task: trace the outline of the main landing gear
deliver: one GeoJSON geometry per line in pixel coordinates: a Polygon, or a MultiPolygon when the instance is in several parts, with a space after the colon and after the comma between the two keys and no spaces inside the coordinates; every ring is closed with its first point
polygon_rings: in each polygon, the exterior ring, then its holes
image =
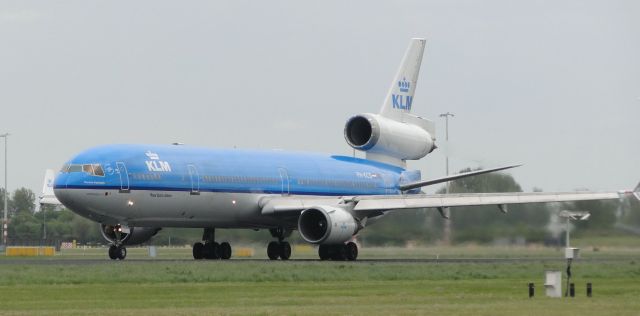
{"type": "Polygon", "coordinates": [[[220,243],[215,242],[215,228],[205,228],[203,235],[203,242],[196,242],[193,246],[193,256],[195,260],[204,259],[221,259],[225,260],[230,258],[232,254],[232,250],[231,246],[228,242],[224,242],[220,243]]]}
{"type": "Polygon", "coordinates": [[[287,230],[281,227],[276,228],[270,229],[270,232],[273,237],[278,238],[278,241],[273,241],[268,244],[267,250],[267,254],[270,260],[276,260],[279,258],[282,260],[288,260],[291,255],[291,245],[283,239],[290,236],[292,232],[291,230],[287,230]]]}
{"type": "Polygon", "coordinates": [[[353,261],[357,259],[358,253],[358,249],[357,245],[353,242],[349,242],[344,244],[324,245],[319,245],[319,256],[321,260],[328,260],[345,261],[343,260],[353,261]]]}

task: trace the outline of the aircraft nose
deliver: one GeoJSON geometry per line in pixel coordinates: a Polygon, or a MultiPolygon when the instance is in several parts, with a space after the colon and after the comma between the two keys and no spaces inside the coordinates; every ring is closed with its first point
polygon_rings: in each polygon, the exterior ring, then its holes
{"type": "Polygon", "coordinates": [[[60,188],[62,189],[67,187],[66,182],[67,184],[67,180],[68,174],[64,173],[59,173],[55,178],[53,185],[54,190],[60,188]]]}

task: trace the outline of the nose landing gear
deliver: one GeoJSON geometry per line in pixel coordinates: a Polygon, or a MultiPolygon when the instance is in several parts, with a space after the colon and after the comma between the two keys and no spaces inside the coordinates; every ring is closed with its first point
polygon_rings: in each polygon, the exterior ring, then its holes
{"type": "Polygon", "coordinates": [[[109,248],[108,252],[110,259],[115,260],[124,260],[126,257],[127,253],[127,249],[123,245],[117,246],[112,244],[109,248]]]}
{"type": "Polygon", "coordinates": [[[112,242],[109,248],[108,253],[110,259],[115,260],[124,260],[127,254],[127,250],[124,244],[130,232],[127,227],[124,227],[118,224],[119,225],[103,225],[103,235],[110,238],[106,238],[112,242]]]}

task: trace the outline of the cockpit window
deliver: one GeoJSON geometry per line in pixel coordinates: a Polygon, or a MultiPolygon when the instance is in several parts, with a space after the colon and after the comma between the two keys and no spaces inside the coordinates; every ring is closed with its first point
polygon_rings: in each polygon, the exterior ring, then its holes
{"type": "Polygon", "coordinates": [[[83,164],[83,172],[90,173],[88,174],[93,174],[94,172],[93,165],[89,164],[85,164],[84,166],[83,164]]]}
{"type": "Polygon", "coordinates": [[[94,172],[93,174],[97,176],[104,176],[104,172],[100,164],[93,164],[93,168],[94,172]]]}
{"type": "Polygon", "coordinates": [[[100,164],[66,164],[62,167],[61,171],[62,173],[83,172],[96,176],[104,176],[104,173],[103,169],[100,164]]]}
{"type": "Polygon", "coordinates": [[[72,164],[70,164],[67,172],[71,173],[72,172],[82,172],[82,165],[72,164]]]}

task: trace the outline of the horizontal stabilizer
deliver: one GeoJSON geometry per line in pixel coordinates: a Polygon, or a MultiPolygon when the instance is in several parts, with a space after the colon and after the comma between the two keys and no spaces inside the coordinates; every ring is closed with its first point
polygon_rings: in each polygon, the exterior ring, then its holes
{"type": "Polygon", "coordinates": [[[411,183],[400,185],[400,190],[404,191],[426,186],[450,181],[466,177],[479,175],[494,172],[508,169],[521,166],[521,164],[513,165],[496,168],[480,170],[458,174],[436,179],[419,181],[411,183]]]}

